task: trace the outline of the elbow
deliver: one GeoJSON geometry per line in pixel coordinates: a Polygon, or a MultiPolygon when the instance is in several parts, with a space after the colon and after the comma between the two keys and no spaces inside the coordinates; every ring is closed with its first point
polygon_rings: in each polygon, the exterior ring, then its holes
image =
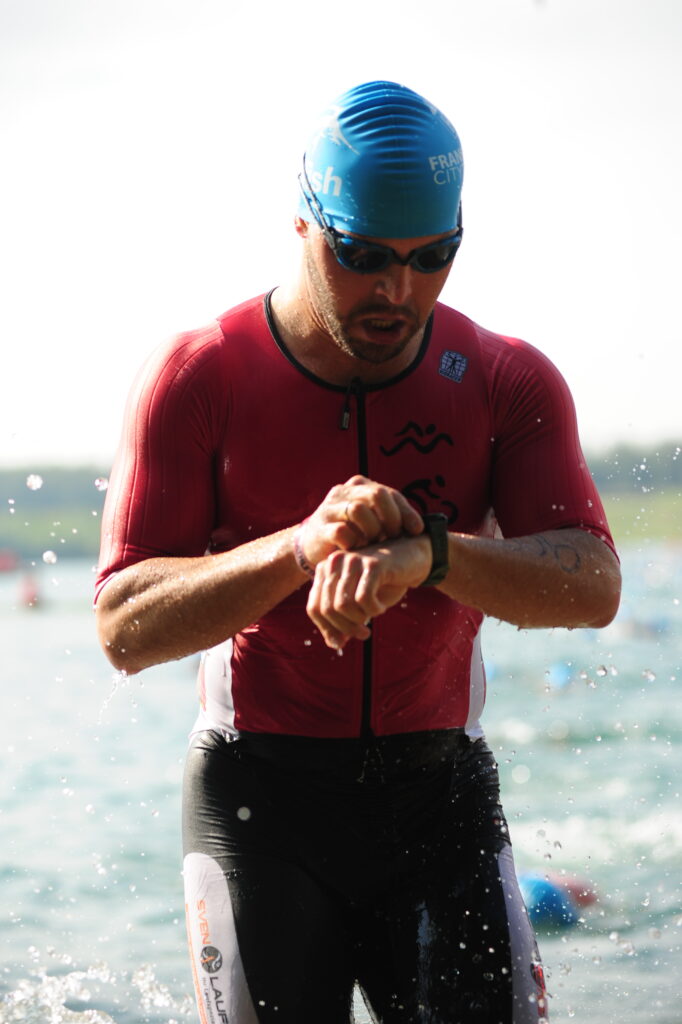
{"type": "Polygon", "coordinates": [[[609,573],[601,592],[592,619],[589,624],[590,627],[599,629],[604,628],[613,622],[620,606],[621,590],[621,576],[619,567],[615,566],[609,573]]]}
{"type": "Polygon", "coordinates": [[[116,671],[129,675],[134,675],[149,666],[140,659],[139,654],[131,644],[129,632],[120,626],[114,616],[98,606],[96,610],[98,639],[103,652],[116,671]]]}

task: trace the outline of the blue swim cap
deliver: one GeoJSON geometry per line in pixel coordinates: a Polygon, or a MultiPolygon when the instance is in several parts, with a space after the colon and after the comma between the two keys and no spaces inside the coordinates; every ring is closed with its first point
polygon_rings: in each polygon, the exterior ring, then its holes
{"type": "MultiPolygon", "coordinates": [[[[371,237],[406,238],[435,235],[457,228],[463,176],[463,163],[460,141],[454,128],[440,111],[418,94],[403,86],[392,82],[377,81],[360,85],[343,94],[325,110],[305,152],[301,187],[313,189],[329,223],[337,230],[371,237]]],[[[302,197],[298,214],[307,221],[311,221],[311,212],[302,197]]]]}

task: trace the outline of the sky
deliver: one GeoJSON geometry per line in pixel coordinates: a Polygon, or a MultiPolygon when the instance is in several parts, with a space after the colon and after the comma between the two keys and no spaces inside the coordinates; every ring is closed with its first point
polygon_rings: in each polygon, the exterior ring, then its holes
{"type": "Polygon", "coordinates": [[[0,413],[0,465],[90,464],[105,470],[114,458],[127,390],[146,355],[172,334],[201,324],[287,278],[300,253],[293,225],[300,157],[317,112],[352,85],[379,77],[402,82],[440,106],[457,128],[464,147],[464,241],[441,299],[493,331],[524,338],[543,350],[563,372],[574,394],[583,446],[589,451],[681,441],[680,246],[682,235],[682,4],[677,0],[357,0],[238,2],[223,0],[0,0],[0,341],[4,367],[0,413]]]}

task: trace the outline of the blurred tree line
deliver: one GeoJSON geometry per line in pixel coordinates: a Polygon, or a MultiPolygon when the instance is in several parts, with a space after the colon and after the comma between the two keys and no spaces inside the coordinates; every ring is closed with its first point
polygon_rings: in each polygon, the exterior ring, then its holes
{"type": "MultiPolygon", "coordinates": [[[[108,470],[95,467],[0,468],[0,551],[11,551],[23,562],[42,562],[44,553],[53,551],[57,557],[96,557],[98,551],[101,514],[105,496],[108,470]]],[[[682,505],[682,466],[682,441],[661,443],[647,450],[631,446],[620,446],[604,454],[587,454],[588,464],[611,517],[611,510],[634,508],[639,499],[651,503],[658,494],[667,498],[665,521],[678,536],[682,525],[682,518],[673,512],[682,505]]]]}
{"type": "Polygon", "coordinates": [[[42,562],[44,553],[52,551],[59,557],[96,557],[99,545],[100,524],[107,483],[107,472],[89,467],[31,467],[0,470],[0,551],[12,552],[23,562],[42,562]]]}
{"type": "Polygon", "coordinates": [[[600,493],[625,495],[632,492],[647,493],[651,491],[666,491],[682,489],[682,437],[679,444],[668,442],[646,451],[630,446],[615,448],[603,455],[595,456],[586,455],[587,461],[600,493]]]}

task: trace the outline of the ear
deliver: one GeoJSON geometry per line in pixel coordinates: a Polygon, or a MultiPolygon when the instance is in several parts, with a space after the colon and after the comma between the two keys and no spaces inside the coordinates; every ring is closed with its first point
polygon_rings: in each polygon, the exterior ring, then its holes
{"type": "Polygon", "coordinates": [[[303,220],[300,216],[295,216],[295,229],[298,235],[302,238],[307,238],[309,231],[309,226],[307,221],[303,220]]]}

